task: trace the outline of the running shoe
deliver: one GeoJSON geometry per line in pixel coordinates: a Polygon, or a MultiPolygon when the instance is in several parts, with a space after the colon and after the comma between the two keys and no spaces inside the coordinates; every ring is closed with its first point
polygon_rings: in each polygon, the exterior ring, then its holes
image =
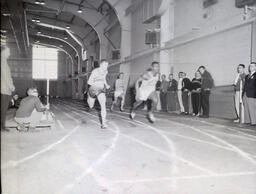
{"type": "Polygon", "coordinates": [[[133,112],[130,113],[130,117],[133,121],[134,119],[136,114],[133,112]]]}
{"type": "Polygon", "coordinates": [[[154,113],[149,113],[148,116],[149,121],[152,123],[153,123],[157,120],[156,119],[153,114],[154,113]]]}

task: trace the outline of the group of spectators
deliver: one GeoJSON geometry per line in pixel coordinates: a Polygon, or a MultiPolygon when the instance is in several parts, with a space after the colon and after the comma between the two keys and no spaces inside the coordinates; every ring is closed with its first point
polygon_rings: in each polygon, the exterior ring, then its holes
{"type": "MultiPolygon", "coordinates": [[[[204,118],[208,118],[210,108],[209,103],[209,99],[212,87],[214,86],[214,81],[210,73],[206,70],[205,66],[200,66],[195,73],[194,78],[191,80],[188,78],[185,72],[178,72],[178,80],[175,80],[173,74],[169,74],[169,80],[166,79],[166,75],[162,74],[158,81],[156,85],[156,90],[158,95],[159,101],[157,106],[157,110],[161,110],[165,112],[180,112],[180,114],[188,115],[188,114],[192,113],[192,115],[197,116],[204,118]],[[190,107],[192,107],[192,111],[189,111],[190,107]]],[[[256,124],[256,63],[252,61],[248,67],[248,73],[250,74],[246,75],[246,71],[245,65],[239,64],[237,68],[237,75],[234,84],[235,93],[234,95],[235,103],[235,107],[237,118],[233,122],[239,122],[253,125],[254,127],[256,124]]]]}
{"type": "MultiPolygon", "coordinates": [[[[179,78],[178,81],[174,79],[174,75],[172,74],[169,75],[169,81],[167,81],[166,77],[167,76],[163,74],[156,85],[156,90],[159,96],[159,103],[161,106],[161,110],[165,112],[169,111],[173,112],[178,111],[182,114],[188,115],[190,112],[190,101],[192,105],[192,113],[194,116],[198,116],[206,118],[210,117],[209,116],[209,99],[211,88],[213,87],[214,83],[213,79],[210,73],[206,70],[205,66],[200,66],[195,73],[195,76],[191,81],[187,76],[185,72],[179,72],[178,75],[179,78]]],[[[159,104],[158,108],[159,111],[159,104]]]]}

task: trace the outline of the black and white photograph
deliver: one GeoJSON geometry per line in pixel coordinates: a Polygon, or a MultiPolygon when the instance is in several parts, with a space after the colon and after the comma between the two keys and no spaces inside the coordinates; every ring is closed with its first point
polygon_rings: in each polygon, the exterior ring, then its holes
{"type": "Polygon", "coordinates": [[[1,89],[0,194],[256,194],[256,0],[1,0],[1,89]]]}

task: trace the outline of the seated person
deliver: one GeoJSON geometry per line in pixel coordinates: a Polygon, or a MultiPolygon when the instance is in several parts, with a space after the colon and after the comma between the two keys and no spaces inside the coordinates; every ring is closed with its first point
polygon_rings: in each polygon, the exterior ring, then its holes
{"type": "Polygon", "coordinates": [[[16,113],[14,120],[18,123],[21,128],[20,130],[24,130],[25,126],[23,125],[29,123],[29,130],[34,130],[37,125],[39,124],[48,108],[48,107],[43,105],[41,102],[38,97],[38,92],[36,88],[34,87],[30,87],[27,92],[28,96],[22,99],[20,103],[20,105],[16,113]]]}
{"type": "Polygon", "coordinates": [[[17,108],[19,108],[20,100],[18,94],[17,93],[13,95],[11,100],[10,103],[9,108],[19,109],[17,108]]]}

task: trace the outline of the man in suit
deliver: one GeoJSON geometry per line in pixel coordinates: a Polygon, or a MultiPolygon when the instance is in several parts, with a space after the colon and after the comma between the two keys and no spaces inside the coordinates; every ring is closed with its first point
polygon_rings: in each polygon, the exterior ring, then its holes
{"type": "Polygon", "coordinates": [[[161,81],[160,95],[161,107],[163,112],[167,112],[167,91],[169,83],[168,82],[166,79],[166,75],[164,74],[161,75],[162,83],[161,81]]]}
{"type": "Polygon", "coordinates": [[[170,74],[169,77],[169,83],[167,91],[168,90],[167,98],[168,100],[167,99],[168,109],[170,111],[175,111],[179,110],[177,108],[178,103],[177,90],[178,82],[173,78],[173,74],[170,74]]]}
{"type": "Polygon", "coordinates": [[[182,100],[184,108],[185,115],[188,115],[189,113],[189,99],[191,87],[191,82],[189,78],[187,78],[186,73],[183,73],[182,88],[182,100]]]}
{"type": "Polygon", "coordinates": [[[202,118],[209,118],[209,111],[210,109],[209,104],[209,100],[211,89],[213,86],[213,79],[210,73],[206,70],[205,66],[200,66],[198,69],[198,70],[201,74],[202,78],[201,89],[201,104],[203,112],[203,115],[199,116],[202,118]]]}
{"type": "Polygon", "coordinates": [[[253,126],[256,126],[256,62],[251,62],[251,63],[249,66],[249,73],[245,78],[245,83],[243,93],[243,97],[245,109],[245,123],[250,124],[253,126]]]}

